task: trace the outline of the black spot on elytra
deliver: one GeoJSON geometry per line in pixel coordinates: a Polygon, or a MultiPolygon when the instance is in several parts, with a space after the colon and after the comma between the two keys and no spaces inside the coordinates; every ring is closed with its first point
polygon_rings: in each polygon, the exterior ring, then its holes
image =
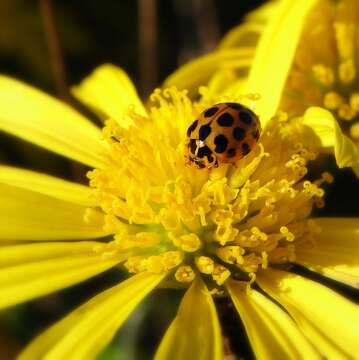
{"type": "Polygon", "coordinates": [[[195,154],[197,147],[196,141],[195,139],[191,139],[190,142],[189,146],[190,150],[191,153],[194,154],[195,154]]]}
{"type": "Polygon", "coordinates": [[[225,152],[226,149],[228,144],[228,140],[227,139],[224,135],[220,134],[221,135],[217,135],[214,140],[214,144],[216,145],[215,150],[216,153],[221,153],[225,152]]]}
{"type": "Polygon", "coordinates": [[[259,134],[259,129],[256,129],[256,130],[252,132],[253,137],[257,140],[259,139],[260,132],[259,134]]]}
{"type": "Polygon", "coordinates": [[[250,151],[250,147],[247,143],[243,143],[241,146],[242,152],[244,156],[248,154],[250,151]]]}
{"type": "Polygon", "coordinates": [[[209,124],[205,125],[202,125],[199,130],[199,139],[203,141],[208,137],[211,132],[211,128],[209,124]]]}
{"type": "Polygon", "coordinates": [[[208,155],[207,158],[209,163],[212,163],[214,161],[214,157],[212,155],[208,155]]]}
{"type": "Polygon", "coordinates": [[[227,152],[227,157],[230,158],[235,156],[236,154],[236,149],[234,148],[230,148],[227,152]]]}
{"type": "Polygon", "coordinates": [[[233,135],[234,139],[238,140],[239,141],[243,140],[245,138],[246,132],[243,128],[239,127],[235,127],[233,130],[233,135]]]}
{"type": "Polygon", "coordinates": [[[223,127],[229,127],[233,125],[234,121],[234,120],[233,116],[228,113],[224,113],[220,115],[217,120],[218,125],[219,125],[223,127]]]}
{"type": "Polygon", "coordinates": [[[239,119],[244,123],[248,125],[249,125],[253,122],[254,116],[253,114],[248,111],[244,110],[239,112],[239,119]]]}
{"type": "Polygon", "coordinates": [[[244,107],[241,105],[242,104],[229,102],[225,104],[227,105],[227,106],[233,109],[238,110],[242,109],[244,107]]]}
{"type": "Polygon", "coordinates": [[[208,117],[212,117],[218,110],[218,107],[212,107],[208,109],[204,112],[204,116],[208,118],[208,117]]]}
{"type": "Polygon", "coordinates": [[[200,148],[199,149],[197,154],[198,158],[202,158],[206,156],[207,156],[207,158],[211,155],[212,151],[210,150],[208,146],[204,146],[200,148]]]}
{"type": "Polygon", "coordinates": [[[188,138],[191,134],[196,128],[198,124],[198,120],[195,120],[189,127],[187,130],[187,136],[188,138]]]}

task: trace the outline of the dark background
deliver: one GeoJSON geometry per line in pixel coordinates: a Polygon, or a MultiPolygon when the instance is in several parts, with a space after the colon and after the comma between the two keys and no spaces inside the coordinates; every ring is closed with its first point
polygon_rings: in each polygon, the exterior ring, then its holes
{"type": "MultiPolygon", "coordinates": [[[[28,82],[56,96],[68,98],[67,86],[77,83],[97,66],[106,62],[117,64],[126,70],[138,88],[141,95],[145,97],[181,64],[192,58],[212,50],[224,34],[243,19],[247,12],[265,2],[261,0],[138,0],[60,0],[51,2],[47,0],[0,0],[0,71],[28,82]],[[63,74],[59,78],[54,71],[56,60],[63,66],[63,74]],[[54,41],[59,46],[54,50],[54,41]],[[59,52],[54,58],[54,51],[59,52]]],[[[0,313],[0,359],[11,359],[34,335],[78,305],[122,278],[122,274],[117,271],[111,271],[71,288],[0,313]]],[[[167,326],[175,314],[181,294],[171,291],[160,290],[154,293],[132,316],[105,352],[101,355],[101,359],[150,359],[167,326]]],[[[0,133],[0,162],[41,171],[72,180],[85,181],[83,174],[87,170],[61,157],[4,134],[0,133]]],[[[318,215],[358,216],[359,191],[356,180],[349,169],[337,174],[335,183],[328,192],[326,209],[321,211],[318,215]]],[[[227,330],[230,334],[231,328],[238,329],[238,321],[223,300],[217,304],[222,310],[222,317],[228,325],[227,330]]],[[[246,359],[252,356],[237,329],[235,340],[246,359]]],[[[323,159],[332,172],[336,174],[336,168],[331,160],[323,159]]]]}

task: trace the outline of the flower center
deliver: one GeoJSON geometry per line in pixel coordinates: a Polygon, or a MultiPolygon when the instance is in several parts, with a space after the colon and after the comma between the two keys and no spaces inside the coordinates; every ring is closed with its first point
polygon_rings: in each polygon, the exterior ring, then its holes
{"type": "MultiPolygon", "coordinates": [[[[107,168],[94,170],[88,173],[95,203],[105,214],[105,229],[113,234],[113,240],[107,244],[106,255],[125,251],[129,256],[124,266],[132,273],[147,271],[158,273],[167,271],[172,273],[172,279],[183,284],[191,282],[196,276],[201,275],[215,286],[220,286],[230,277],[250,281],[259,269],[264,269],[270,264],[277,264],[294,261],[296,244],[308,239],[318,230],[314,223],[308,219],[313,205],[321,206],[324,192],[319,186],[325,181],[332,181],[328,174],[318,181],[312,182],[303,179],[307,172],[306,163],[316,157],[314,152],[303,147],[289,123],[274,121],[265,129],[257,146],[245,157],[233,164],[222,164],[217,168],[209,170],[188,166],[184,154],[186,129],[208,104],[190,102],[184,91],[168,89],[161,92],[156,90],[151,99],[157,105],[152,107],[148,117],[142,117],[130,110],[132,125],[125,128],[111,120],[107,122],[102,134],[109,145],[108,157],[112,163],[107,168]]],[[[229,101],[234,99],[217,99],[229,101]]]]}
{"type": "Polygon", "coordinates": [[[339,121],[341,127],[346,134],[351,137],[354,141],[359,142],[359,89],[356,82],[357,76],[357,69],[352,58],[341,63],[334,69],[321,64],[313,66],[312,70],[315,81],[317,81],[322,91],[322,102],[320,105],[330,110],[339,121]]]}

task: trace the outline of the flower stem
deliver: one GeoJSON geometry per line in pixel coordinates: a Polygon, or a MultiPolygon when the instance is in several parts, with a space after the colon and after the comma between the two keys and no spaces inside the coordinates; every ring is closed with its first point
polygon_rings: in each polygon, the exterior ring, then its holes
{"type": "Polygon", "coordinates": [[[52,0],[39,0],[39,7],[43,23],[43,26],[49,51],[52,70],[54,79],[58,94],[62,99],[68,102],[70,101],[69,92],[67,86],[65,66],[61,47],[55,21],[53,9],[52,0]]]}

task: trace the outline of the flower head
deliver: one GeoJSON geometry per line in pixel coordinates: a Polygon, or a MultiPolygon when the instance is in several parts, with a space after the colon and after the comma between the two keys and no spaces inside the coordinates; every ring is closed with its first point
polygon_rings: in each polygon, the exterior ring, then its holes
{"type": "Polygon", "coordinates": [[[320,0],[310,12],[304,27],[287,84],[283,103],[283,107],[294,113],[299,113],[309,104],[317,104],[327,109],[333,113],[344,132],[359,144],[359,124],[358,120],[359,106],[358,67],[358,46],[356,37],[359,27],[359,3],[354,0],[345,0],[338,2],[330,0],[320,0]]]}
{"type": "Polygon", "coordinates": [[[114,120],[108,120],[103,130],[103,136],[108,144],[109,166],[89,172],[94,206],[102,209],[105,215],[105,230],[114,234],[114,240],[108,243],[108,251],[112,254],[127,252],[129,256],[124,266],[132,273],[148,272],[165,273],[172,270],[171,280],[187,285],[197,276],[201,275],[214,286],[222,286],[229,277],[246,281],[250,280],[259,268],[266,268],[269,264],[295,261],[295,242],[315,231],[308,218],[314,203],[321,204],[324,192],[320,187],[321,181],[314,183],[303,179],[307,172],[306,163],[317,156],[312,149],[308,149],[301,143],[300,133],[296,134],[287,123],[273,121],[263,133],[260,142],[249,154],[234,165],[222,164],[216,169],[199,169],[187,163],[185,157],[186,130],[192,122],[209,105],[201,102],[192,103],[184,92],[174,88],[156,92],[152,96],[153,105],[147,117],[132,111],[128,114],[129,125],[123,128],[114,120]]]}
{"type": "MultiPolygon", "coordinates": [[[[219,360],[223,358],[221,332],[213,296],[229,296],[240,315],[257,358],[298,358],[345,357],[357,352],[358,342],[355,327],[359,320],[356,306],[328,288],[291,271],[290,265],[294,262],[354,287],[358,287],[357,219],[312,219],[313,206],[323,206],[324,183],[333,181],[329,173],[324,173],[321,179],[309,181],[307,163],[315,159],[321,144],[303,136],[303,119],[289,117],[277,111],[285,75],[272,83],[273,95],[264,84],[265,61],[256,55],[254,68],[263,87],[255,89],[261,96],[242,96],[238,86],[231,88],[238,93],[218,93],[202,88],[202,97],[197,101],[191,101],[186,92],[172,87],[154,92],[149,106],[145,107],[138,98],[134,87],[123,71],[111,65],[102,66],[74,90],[75,95],[106,119],[102,133],[79,113],[56,100],[16,80],[0,76],[0,127],[4,130],[91,166],[88,187],[29,171],[4,166],[0,166],[0,239],[7,242],[1,247],[0,290],[0,306],[4,308],[74,284],[116,266],[124,266],[129,274],[128,279],[99,294],[51,327],[32,342],[20,355],[20,359],[46,358],[59,359],[65,358],[84,359],[96,356],[105,346],[139,303],[156,287],[175,285],[186,289],[176,317],[167,330],[156,353],[156,359],[202,358],[219,360]],[[238,101],[250,105],[254,101],[264,129],[258,144],[248,155],[233,164],[223,164],[210,170],[188,166],[185,157],[186,129],[202,111],[215,103],[238,101]],[[13,240],[29,242],[9,245],[13,240]]],[[[306,12],[297,13],[298,8],[285,1],[284,11],[288,7],[296,15],[292,29],[296,34],[306,12]]],[[[306,124],[318,116],[328,119],[327,112],[315,108],[305,111],[306,124]]],[[[273,25],[263,34],[265,44],[277,28],[273,25]]],[[[328,131],[326,139],[342,138],[341,132],[328,131]]],[[[278,56],[279,49],[274,46],[274,55],[278,56]]],[[[276,21],[284,16],[281,12],[276,21]]]]}

